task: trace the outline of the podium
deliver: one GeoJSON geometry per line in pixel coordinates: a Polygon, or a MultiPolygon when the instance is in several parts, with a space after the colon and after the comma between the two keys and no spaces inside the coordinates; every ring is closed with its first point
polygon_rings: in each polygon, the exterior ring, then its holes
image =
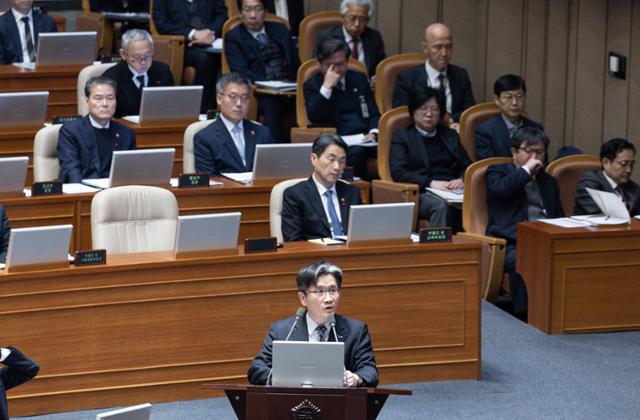
{"type": "Polygon", "coordinates": [[[389,395],[411,395],[412,391],[403,389],[383,388],[315,388],[260,386],[230,384],[204,384],[202,388],[213,390],[224,390],[239,420],[279,420],[283,419],[304,420],[371,420],[376,419],[389,395]]]}

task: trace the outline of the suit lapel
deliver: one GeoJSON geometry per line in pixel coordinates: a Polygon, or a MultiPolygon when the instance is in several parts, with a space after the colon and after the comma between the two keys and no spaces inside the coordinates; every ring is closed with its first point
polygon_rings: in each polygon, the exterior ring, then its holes
{"type": "Polygon", "coordinates": [[[289,336],[289,341],[309,341],[308,328],[306,320],[306,316],[302,316],[297,323],[290,337],[289,336]]]}
{"type": "Polygon", "coordinates": [[[239,168],[245,168],[234,141],[221,118],[218,118],[215,123],[218,137],[223,139],[223,145],[235,160],[239,168]]]}
{"type": "Polygon", "coordinates": [[[248,120],[244,120],[243,125],[244,137],[245,143],[245,147],[246,167],[247,171],[251,171],[253,168],[253,164],[256,145],[256,133],[252,124],[248,120]]]}
{"type": "Polygon", "coordinates": [[[97,149],[97,140],[95,132],[88,116],[83,120],[83,130],[85,133],[84,137],[85,139],[85,145],[88,151],[88,154],[91,158],[91,164],[97,173],[100,173],[100,166],[99,155],[97,149]]]}
{"type": "Polygon", "coordinates": [[[409,144],[409,150],[416,151],[419,156],[417,156],[420,160],[423,166],[428,169],[430,166],[426,149],[425,145],[423,144],[424,140],[422,138],[418,133],[415,127],[416,126],[412,126],[409,131],[410,134],[409,141],[412,144],[409,144]]]}
{"type": "MultiPolygon", "coordinates": [[[[602,170],[596,172],[596,175],[604,189],[604,191],[612,193],[617,194],[617,193],[613,188],[607,179],[606,179],[602,170]]],[[[625,192],[626,194],[626,190],[625,188],[625,192]]]]}
{"type": "Polygon", "coordinates": [[[312,178],[309,178],[306,182],[305,187],[306,191],[306,195],[310,198],[311,205],[313,209],[322,221],[324,227],[329,233],[329,237],[331,231],[330,227],[324,208],[320,194],[312,178]]]}
{"type": "MultiPolygon", "coordinates": [[[[124,94],[126,98],[125,103],[130,103],[135,104],[139,114],[141,98],[141,94],[139,88],[134,84],[133,79],[134,75],[133,74],[126,63],[126,61],[122,61],[121,63],[124,63],[124,80],[122,80],[123,85],[124,89],[119,90],[124,94]]],[[[150,77],[148,81],[151,81],[150,77]]]]}
{"type": "Polygon", "coordinates": [[[336,322],[335,329],[338,336],[335,340],[333,329],[331,329],[329,337],[329,341],[344,342],[349,334],[349,329],[347,325],[344,321],[340,315],[336,315],[336,322]]]}
{"type": "Polygon", "coordinates": [[[19,34],[19,30],[18,26],[15,21],[13,13],[9,10],[3,17],[7,18],[8,31],[9,35],[12,39],[14,45],[16,46],[17,62],[23,62],[22,45],[19,34]]]}
{"type": "Polygon", "coordinates": [[[350,206],[346,196],[346,184],[340,181],[336,182],[336,188],[339,204],[341,215],[342,224],[344,233],[346,233],[348,229],[349,216],[349,212],[350,206]]]}

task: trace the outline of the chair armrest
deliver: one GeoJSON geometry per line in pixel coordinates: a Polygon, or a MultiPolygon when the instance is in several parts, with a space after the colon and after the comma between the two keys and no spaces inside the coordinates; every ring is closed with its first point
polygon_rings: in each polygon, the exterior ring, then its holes
{"type": "Polygon", "coordinates": [[[506,240],[502,238],[493,237],[485,235],[475,233],[463,232],[458,232],[457,235],[475,240],[492,245],[502,246],[506,246],[506,240]]]}
{"type": "Polygon", "coordinates": [[[457,235],[481,242],[481,297],[490,302],[495,303],[499,295],[504,273],[504,263],[506,247],[506,240],[502,238],[491,237],[486,235],[463,232],[457,233],[457,235]]]}

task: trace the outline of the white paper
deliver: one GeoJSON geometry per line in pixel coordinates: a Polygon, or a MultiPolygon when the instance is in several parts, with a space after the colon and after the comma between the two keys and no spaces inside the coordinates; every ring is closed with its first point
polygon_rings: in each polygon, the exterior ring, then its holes
{"type": "Polygon", "coordinates": [[[622,224],[630,222],[630,215],[624,203],[620,197],[613,193],[586,188],[586,190],[605,216],[598,224],[622,224]],[[616,223],[612,222],[612,220],[620,220],[623,222],[616,223]]]}
{"type": "Polygon", "coordinates": [[[296,90],[297,88],[297,82],[271,81],[255,81],[256,86],[264,88],[277,90],[281,91],[296,90]]]}
{"type": "Polygon", "coordinates": [[[592,226],[592,224],[586,221],[573,219],[574,218],[562,217],[564,218],[546,219],[539,219],[538,221],[553,225],[555,226],[567,228],[586,227],[592,226]]]}
{"type": "Polygon", "coordinates": [[[348,146],[352,146],[357,145],[367,147],[377,147],[377,142],[374,140],[364,140],[365,134],[354,134],[352,135],[345,135],[340,137],[346,142],[348,146]]]}
{"type": "Polygon", "coordinates": [[[86,185],[100,189],[103,189],[110,188],[111,184],[111,182],[110,178],[100,178],[96,179],[83,179],[81,182],[86,185]]]}
{"type": "Polygon", "coordinates": [[[253,172],[245,172],[241,173],[222,173],[222,176],[226,177],[232,180],[243,184],[247,184],[252,182],[253,178],[253,172]]]}
{"type": "Polygon", "coordinates": [[[308,242],[318,244],[329,246],[330,245],[342,245],[346,242],[340,240],[336,240],[331,238],[321,238],[317,239],[314,239],[308,240],[308,242]]]}
{"type": "Polygon", "coordinates": [[[100,191],[100,189],[79,183],[65,183],[62,188],[64,194],[90,193],[100,191]]]}
{"type": "Polygon", "coordinates": [[[21,62],[17,63],[13,63],[14,66],[20,67],[25,69],[34,70],[35,70],[36,64],[37,63],[28,63],[21,62]]]}
{"type": "Polygon", "coordinates": [[[216,38],[212,44],[211,48],[213,51],[214,52],[222,52],[223,48],[223,38],[216,38]]]}
{"type": "Polygon", "coordinates": [[[136,124],[139,124],[140,118],[140,116],[138,115],[133,115],[129,116],[125,116],[121,118],[128,121],[129,121],[136,124]]]}
{"type": "Polygon", "coordinates": [[[450,203],[463,203],[463,196],[464,196],[463,192],[445,190],[427,187],[426,190],[450,203]]]}
{"type": "MultiPolygon", "coordinates": [[[[179,185],[179,179],[177,178],[172,178],[171,177],[170,182],[171,187],[177,188],[179,185]]],[[[212,186],[223,185],[223,183],[218,181],[210,180],[209,181],[209,186],[212,186]]]]}

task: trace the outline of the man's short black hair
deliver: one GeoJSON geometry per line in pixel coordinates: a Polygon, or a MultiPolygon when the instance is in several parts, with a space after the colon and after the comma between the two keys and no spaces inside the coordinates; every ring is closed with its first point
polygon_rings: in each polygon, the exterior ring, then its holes
{"type": "Polygon", "coordinates": [[[87,81],[84,88],[85,97],[88,98],[90,97],[91,90],[94,86],[101,85],[108,85],[112,87],[115,95],[117,89],[117,85],[116,81],[110,78],[103,76],[96,76],[98,77],[93,77],[88,80],[87,81]]]}
{"type": "Polygon", "coordinates": [[[425,103],[433,98],[435,98],[439,108],[440,108],[440,121],[442,121],[442,117],[444,116],[445,106],[443,103],[437,90],[429,87],[425,88],[417,88],[413,93],[409,95],[408,100],[408,106],[410,115],[413,116],[416,110],[423,106],[425,103]]]}
{"type": "MultiPolygon", "coordinates": [[[[241,13],[242,10],[242,8],[243,2],[245,0],[236,0],[237,5],[238,9],[241,13]]],[[[264,0],[258,0],[266,11],[267,7],[264,0]]]]}
{"type": "Polygon", "coordinates": [[[632,150],[635,155],[636,151],[632,143],[625,139],[619,138],[613,138],[602,144],[600,152],[600,159],[607,158],[611,161],[615,160],[616,156],[620,153],[625,150],[632,150]]]}
{"type": "Polygon", "coordinates": [[[518,129],[512,137],[511,148],[518,150],[524,142],[524,146],[530,146],[542,141],[546,152],[549,145],[549,139],[547,135],[541,130],[537,128],[531,127],[523,127],[518,129]]]}
{"type": "Polygon", "coordinates": [[[319,157],[322,155],[328,146],[332,145],[336,145],[344,150],[347,156],[349,152],[349,148],[345,141],[338,135],[333,133],[321,133],[319,137],[313,142],[312,149],[312,153],[319,157]]]}
{"type": "Polygon", "coordinates": [[[517,75],[509,74],[500,76],[494,83],[494,94],[499,97],[502,92],[507,91],[519,90],[522,89],[526,94],[526,85],[525,81],[521,76],[517,75]]]}
{"type": "Polygon", "coordinates": [[[325,275],[331,275],[335,278],[338,288],[341,288],[343,277],[343,271],[337,266],[325,261],[321,261],[316,263],[311,264],[300,269],[297,275],[297,287],[300,292],[306,293],[309,287],[316,285],[318,277],[325,275]]]}
{"type": "Polygon", "coordinates": [[[327,59],[337,52],[344,51],[347,62],[351,53],[350,49],[346,42],[342,38],[335,36],[328,36],[323,38],[320,42],[318,46],[317,53],[317,58],[320,63],[327,59]]]}

